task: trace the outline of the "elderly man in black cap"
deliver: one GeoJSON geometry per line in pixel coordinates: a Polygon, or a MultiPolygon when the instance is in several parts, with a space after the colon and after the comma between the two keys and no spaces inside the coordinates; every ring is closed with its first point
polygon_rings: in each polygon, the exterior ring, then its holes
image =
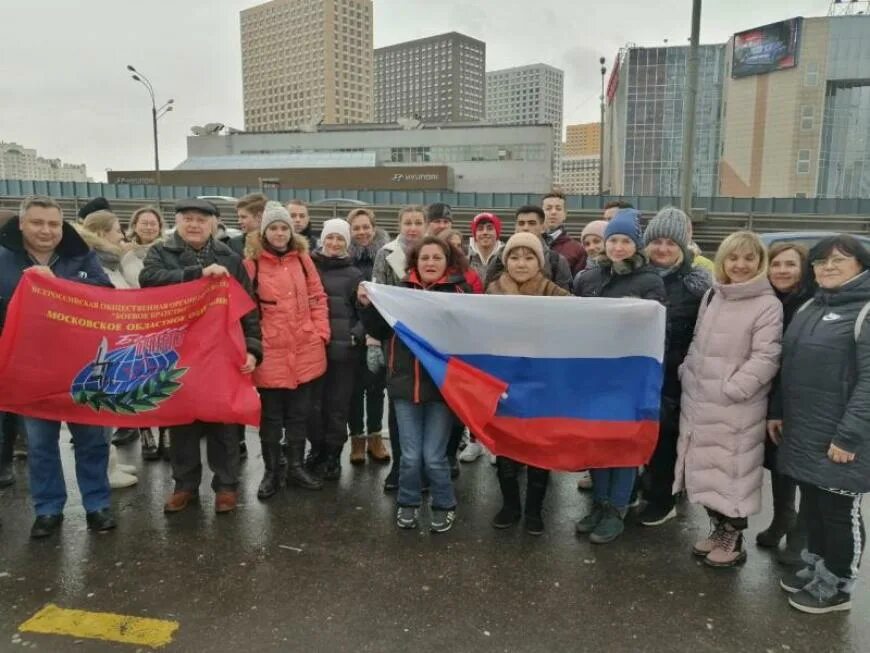
{"type": "MultiPolygon", "coordinates": [[[[140,279],[141,287],[170,285],[208,277],[233,276],[253,298],[250,280],[242,264],[242,259],[228,247],[214,238],[217,210],[210,202],[198,199],[189,199],[176,202],[176,232],[164,242],[152,246],[146,257],[140,279]]],[[[163,507],[166,513],[182,512],[197,496],[202,472],[199,437],[206,435],[208,463],[213,473],[212,487],[216,495],[215,510],[219,513],[231,512],[236,507],[240,462],[238,437],[234,425],[195,422],[171,428],[170,454],[176,488],[163,507]]],[[[252,310],[241,319],[247,350],[247,359],[241,370],[251,374],[262,357],[261,334],[257,310],[252,310]]]]}

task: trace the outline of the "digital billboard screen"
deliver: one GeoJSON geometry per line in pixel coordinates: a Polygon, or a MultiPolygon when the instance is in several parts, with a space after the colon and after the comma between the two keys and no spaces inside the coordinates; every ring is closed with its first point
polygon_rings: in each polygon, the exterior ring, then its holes
{"type": "Polygon", "coordinates": [[[737,78],[762,74],[795,67],[797,62],[801,18],[795,18],[774,23],[735,34],[733,46],[732,78],[737,78]]]}

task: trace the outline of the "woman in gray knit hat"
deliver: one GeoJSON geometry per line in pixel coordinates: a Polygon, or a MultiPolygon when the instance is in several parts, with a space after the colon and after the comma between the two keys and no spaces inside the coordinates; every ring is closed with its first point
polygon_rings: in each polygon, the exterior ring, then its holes
{"type": "Polygon", "coordinates": [[[651,264],[663,279],[667,296],[667,336],[660,418],[660,433],[657,447],[641,481],[647,503],[638,520],[645,526],[658,526],[676,516],[675,501],[672,491],[679,433],[681,387],[677,372],[689,349],[702,297],[712,284],[711,276],[706,269],[694,265],[694,255],[690,249],[690,223],[686,213],[674,207],[665,207],[649,223],[644,234],[644,244],[651,264]]]}

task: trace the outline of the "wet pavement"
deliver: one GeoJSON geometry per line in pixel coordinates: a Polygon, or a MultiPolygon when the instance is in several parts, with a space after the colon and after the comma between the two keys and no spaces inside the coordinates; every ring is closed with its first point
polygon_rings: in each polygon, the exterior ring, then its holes
{"type": "MultiPolygon", "coordinates": [[[[48,603],[68,608],[178,621],[179,627],[164,651],[392,651],[437,652],[454,651],[761,652],[865,652],[870,650],[870,582],[859,586],[851,613],[811,617],[792,610],[778,584],[779,570],[770,554],[754,547],[754,534],[767,525],[769,514],[750,520],[748,562],[739,569],[716,570],[705,567],[690,555],[691,543],[707,530],[707,520],[699,506],[681,506],[681,517],[658,528],[644,528],[631,521],[623,538],[607,546],[596,546],[574,537],[573,522],[586,511],[590,497],[576,491],[574,475],[556,474],[546,503],[546,535],[534,538],[519,528],[497,532],[488,523],[500,505],[494,470],[484,458],[465,466],[456,486],[460,505],[453,531],[442,535],[396,530],[392,497],[381,492],[387,466],[345,467],[341,480],[319,493],[288,489],[264,504],[255,498],[262,467],[256,437],[251,432],[240,507],[233,515],[216,516],[207,473],[199,504],[178,515],[164,516],[161,505],[172,484],[168,463],[141,463],[137,443],[120,449],[122,460],[139,466],[139,485],[112,494],[119,528],[105,536],[87,533],[78,493],[73,482],[61,535],[43,542],[27,539],[33,516],[27,493],[26,464],[17,462],[18,484],[0,495],[0,650],[95,651],[150,650],[134,645],[17,631],[19,626],[48,603]]],[[[68,482],[73,478],[70,446],[62,445],[68,482]]]]}

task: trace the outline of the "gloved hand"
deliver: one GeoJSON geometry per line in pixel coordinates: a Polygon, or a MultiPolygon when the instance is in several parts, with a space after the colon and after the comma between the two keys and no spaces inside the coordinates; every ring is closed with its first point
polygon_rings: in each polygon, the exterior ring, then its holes
{"type": "Polygon", "coordinates": [[[375,346],[370,344],[367,348],[366,360],[369,371],[373,374],[377,374],[382,367],[383,369],[386,365],[383,349],[380,345],[375,346]]]}

